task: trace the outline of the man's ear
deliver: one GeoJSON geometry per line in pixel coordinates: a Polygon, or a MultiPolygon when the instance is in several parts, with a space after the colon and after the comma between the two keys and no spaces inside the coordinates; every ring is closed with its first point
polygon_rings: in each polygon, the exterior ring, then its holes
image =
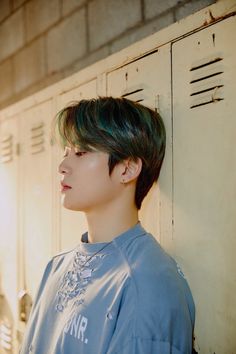
{"type": "Polygon", "coordinates": [[[134,160],[130,158],[125,160],[124,160],[122,164],[123,164],[123,170],[121,176],[121,183],[127,183],[132,181],[138,178],[139,174],[141,173],[142,167],[142,160],[139,158],[136,159],[138,160],[134,160]]]}

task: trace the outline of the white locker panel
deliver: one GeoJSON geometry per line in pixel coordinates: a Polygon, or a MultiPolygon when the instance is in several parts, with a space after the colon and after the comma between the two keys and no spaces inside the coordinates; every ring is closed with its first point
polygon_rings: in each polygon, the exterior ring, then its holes
{"type": "Polygon", "coordinates": [[[61,94],[58,98],[58,108],[59,110],[68,105],[69,105],[75,101],[79,101],[83,99],[86,99],[96,97],[97,89],[97,80],[96,78],[86,83],[82,84],[81,85],[61,94]]]}
{"type": "Polygon", "coordinates": [[[17,295],[18,270],[17,263],[17,255],[18,245],[17,241],[18,231],[18,164],[18,126],[16,117],[12,117],[2,123],[0,136],[1,150],[0,173],[0,234],[0,294],[1,298],[0,309],[0,353],[4,354],[6,353],[10,354],[15,344],[13,344],[13,338],[15,335],[15,326],[18,310],[17,295]]]}
{"type": "MultiPolygon", "coordinates": [[[[82,234],[87,230],[87,225],[85,215],[81,212],[77,212],[65,209],[62,205],[59,212],[59,219],[60,239],[59,244],[60,250],[68,250],[74,248],[78,243],[80,239],[82,234]]],[[[58,100],[58,110],[59,110],[75,101],[96,97],[97,93],[97,82],[95,78],[89,82],[84,84],[65,93],[60,96],[58,100]]],[[[59,201],[61,196],[60,193],[60,185],[61,175],[56,172],[58,175],[56,188],[58,189],[58,194],[59,201]]],[[[58,161],[58,166],[63,155],[63,150],[60,148],[58,148],[58,161]]]]}
{"type": "Polygon", "coordinates": [[[167,134],[167,140],[166,153],[158,184],[155,184],[143,202],[140,212],[140,219],[144,227],[154,235],[163,245],[168,246],[171,239],[171,169],[171,116],[170,112],[171,102],[171,88],[170,55],[170,45],[168,44],[160,48],[151,54],[128,64],[118,69],[107,74],[107,95],[118,97],[122,96],[145,105],[151,108],[156,108],[161,115],[165,123],[167,134]]]}
{"type": "Polygon", "coordinates": [[[21,237],[23,241],[23,251],[21,263],[21,268],[24,273],[21,277],[21,286],[26,289],[32,298],[34,298],[39,285],[44,269],[52,254],[52,164],[51,143],[50,139],[52,114],[52,102],[49,100],[31,108],[23,113],[20,118],[20,131],[22,144],[21,159],[21,189],[20,193],[21,207],[21,237]]]}
{"type": "Polygon", "coordinates": [[[194,296],[197,310],[196,333],[197,350],[201,353],[216,353],[227,354],[236,352],[236,305],[235,301],[236,283],[236,262],[235,258],[236,240],[235,236],[236,226],[236,189],[235,185],[236,177],[236,157],[235,142],[236,122],[235,118],[236,104],[235,96],[236,86],[236,58],[235,41],[236,21],[235,17],[231,17],[183,39],[173,44],[173,116],[174,176],[174,229],[173,234],[176,257],[186,271],[194,296]]]}

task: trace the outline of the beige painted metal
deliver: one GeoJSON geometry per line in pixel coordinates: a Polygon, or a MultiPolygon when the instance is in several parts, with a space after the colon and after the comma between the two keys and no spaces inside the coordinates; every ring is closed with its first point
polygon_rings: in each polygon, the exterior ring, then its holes
{"type": "Polygon", "coordinates": [[[54,218],[52,184],[52,160],[51,133],[50,135],[52,116],[52,99],[36,104],[21,112],[14,118],[19,127],[19,163],[18,167],[19,181],[18,222],[19,231],[18,236],[18,250],[19,248],[17,273],[18,279],[17,285],[18,291],[17,297],[18,303],[16,326],[19,347],[23,335],[32,301],[35,296],[44,270],[47,263],[52,256],[54,247],[53,226],[54,218]]]}
{"type": "Polygon", "coordinates": [[[38,282],[48,261],[52,255],[52,174],[51,163],[50,124],[52,116],[51,99],[25,111],[19,117],[21,140],[21,162],[20,166],[21,180],[20,196],[21,220],[21,237],[23,241],[24,249],[24,256],[22,268],[24,273],[21,286],[34,298],[38,286],[38,282]]]}
{"type": "Polygon", "coordinates": [[[3,354],[10,354],[15,346],[14,340],[16,336],[14,324],[17,320],[17,281],[18,273],[17,275],[18,264],[17,249],[18,245],[17,241],[18,233],[18,187],[19,189],[17,148],[18,136],[18,125],[16,120],[13,118],[6,121],[1,124],[1,138],[2,162],[0,165],[0,249],[0,289],[1,297],[0,320],[0,352],[3,354]],[[9,338],[6,338],[5,333],[9,332],[9,338]],[[7,350],[8,347],[12,349],[7,350]]]}
{"type": "Polygon", "coordinates": [[[236,260],[235,256],[236,244],[235,234],[236,230],[236,152],[235,148],[236,130],[236,122],[235,118],[236,106],[235,94],[236,88],[236,50],[235,46],[236,18],[232,17],[174,43],[173,48],[173,115],[174,171],[174,218],[173,239],[175,256],[184,268],[192,289],[196,303],[197,310],[196,333],[197,337],[196,341],[199,353],[236,353],[236,260]]]}

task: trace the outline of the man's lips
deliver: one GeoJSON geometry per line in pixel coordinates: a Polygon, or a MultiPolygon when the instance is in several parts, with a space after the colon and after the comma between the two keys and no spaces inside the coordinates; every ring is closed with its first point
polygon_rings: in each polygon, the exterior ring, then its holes
{"type": "Polygon", "coordinates": [[[66,183],[61,182],[61,191],[65,191],[72,188],[73,187],[69,187],[71,186],[64,184],[66,183]]]}

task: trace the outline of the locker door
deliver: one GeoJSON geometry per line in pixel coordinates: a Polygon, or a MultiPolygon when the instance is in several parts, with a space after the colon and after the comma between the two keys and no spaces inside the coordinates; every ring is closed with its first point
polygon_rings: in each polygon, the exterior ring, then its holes
{"type": "Polygon", "coordinates": [[[236,340],[235,336],[236,316],[235,295],[236,287],[235,258],[236,240],[235,236],[236,224],[236,189],[235,185],[236,177],[236,157],[235,142],[236,122],[235,118],[236,104],[235,96],[236,86],[236,61],[235,38],[236,22],[235,18],[231,17],[181,40],[173,44],[173,128],[174,164],[174,230],[173,234],[176,256],[186,270],[197,306],[197,313],[196,334],[199,353],[236,353],[236,340]]]}
{"type": "MultiPolygon", "coordinates": [[[[60,206],[59,213],[59,233],[60,237],[59,242],[59,249],[62,250],[71,249],[75,247],[80,239],[81,235],[87,230],[86,220],[82,212],[77,212],[65,209],[60,203],[61,194],[60,193],[60,181],[61,177],[57,171],[57,167],[55,167],[57,177],[55,185],[56,185],[58,200],[58,205],[60,206]]],[[[67,92],[63,94],[59,97],[58,104],[58,111],[64,107],[70,104],[74,101],[78,101],[84,99],[96,97],[97,93],[96,83],[96,79],[93,80],[67,92]]],[[[63,154],[63,150],[56,146],[58,159],[57,160],[57,164],[58,166],[63,154]]]]}
{"type": "Polygon", "coordinates": [[[141,103],[151,108],[157,109],[161,115],[165,123],[167,134],[167,140],[166,153],[161,172],[158,184],[153,186],[150,192],[144,200],[140,213],[140,219],[145,228],[151,232],[163,245],[167,247],[171,238],[171,158],[171,137],[170,100],[171,95],[170,46],[166,45],[149,55],[139,59],[107,74],[107,94],[113,96],[123,96],[127,98],[141,103]]]}
{"type": "Polygon", "coordinates": [[[12,117],[2,122],[0,127],[1,131],[0,135],[1,149],[0,176],[0,264],[0,338],[0,351],[2,354],[9,353],[13,353],[13,347],[15,347],[12,340],[15,336],[16,323],[17,319],[17,283],[18,279],[17,264],[17,252],[18,246],[17,242],[18,230],[18,215],[17,217],[18,206],[18,125],[17,117],[12,117]]]}
{"type": "Polygon", "coordinates": [[[21,276],[21,287],[27,291],[33,299],[42,276],[43,271],[52,254],[52,165],[52,160],[50,140],[50,133],[52,114],[52,104],[50,100],[33,107],[23,113],[20,118],[20,130],[22,145],[20,170],[21,170],[20,212],[21,224],[21,237],[23,242],[22,253],[21,266],[23,273],[21,276]]]}

